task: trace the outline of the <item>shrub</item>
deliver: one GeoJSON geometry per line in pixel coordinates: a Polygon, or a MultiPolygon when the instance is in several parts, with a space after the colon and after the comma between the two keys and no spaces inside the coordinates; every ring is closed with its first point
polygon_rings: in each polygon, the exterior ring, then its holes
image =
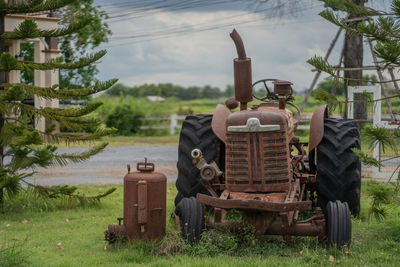
{"type": "Polygon", "coordinates": [[[106,123],[107,127],[113,127],[117,129],[117,134],[122,135],[129,135],[137,133],[141,124],[141,119],[144,115],[142,111],[131,107],[133,106],[125,104],[119,105],[114,108],[111,113],[107,116],[106,123]]]}

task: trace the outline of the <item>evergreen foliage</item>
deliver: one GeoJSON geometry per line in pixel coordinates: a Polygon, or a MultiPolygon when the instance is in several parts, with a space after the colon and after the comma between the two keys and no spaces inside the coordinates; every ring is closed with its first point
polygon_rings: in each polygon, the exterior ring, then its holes
{"type": "Polygon", "coordinates": [[[21,1],[17,3],[13,4],[9,4],[2,1],[0,3],[0,12],[4,14],[32,13],[55,10],[63,7],[75,1],[73,0],[28,0],[24,1],[21,1]]]}
{"type": "MultiPolygon", "coordinates": [[[[333,78],[335,77],[329,77],[326,79],[317,84],[317,88],[320,88],[334,96],[344,96],[345,92],[345,85],[343,81],[344,80],[333,78]]],[[[374,85],[377,81],[377,76],[373,74],[371,75],[365,74],[367,75],[363,75],[363,85],[374,85]]]]}
{"type": "Polygon", "coordinates": [[[71,24],[67,27],[63,29],[44,30],[40,30],[34,20],[35,19],[26,19],[21,23],[18,26],[13,32],[5,32],[1,37],[4,39],[14,40],[17,39],[25,39],[41,37],[56,37],[65,35],[70,34],[87,25],[91,21],[86,18],[85,20],[81,20],[75,23],[76,24],[71,24]]]}
{"type": "Polygon", "coordinates": [[[21,70],[21,71],[29,69],[36,70],[41,70],[64,69],[74,69],[84,67],[89,65],[97,61],[107,53],[104,49],[100,51],[89,55],[90,56],[80,58],[80,59],[74,62],[63,62],[63,58],[60,57],[55,59],[49,60],[44,63],[40,63],[24,61],[19,61],[14,57],[7,52],[3,52],[0,56],[0,71],[8,72],[12,70],[21,70]]]}
{"type": "MultiPolygon", "coordinates": [[[[381,63],[386,67],[391,64],[400,67],[400,0],[393,0],[391,8],[392,12],[388,13],[357,5],[345,0],[323,0],[328,8],[319,14],[329,21],[343,28],[347,31],[360,34],[375,41],[374,50],[381,63]],[[345,17],[341,17],[340,12],[356,14],[363,18],[357,25],[357,29],[353,29],[348,26],[350,22],[345,17]]],[[[399,140],[400,130],[399,128],[393,131],[377,127],[363,127],[362,134],[369,145],[371,149],[379,143],[383,151],[386,148],[391,147],[396,155],[393,159],[400,158],[400,154],[397,149],[399,140]]],[[[372,199],[372,203],[369,209],[369,214],[379,220],[386,217],[388,213],[386,209],[386,205],[394,201],[394,197],[393,191],[388,184],[385,185],[376,183],[367,190],[372,199]]],[[[315,56],[307,61],[307,62],[318,69],[331,75],[335,81],[344,78],[337,75],[329,63],[321,57],[315,56]]],[[[353,151],[358,154],[360,159],[364,164],[378,167],[382,165],[382,161],[376,160],[364,152],[354,149],[353,151]]],[[[315,96],[322,100],[326,101],[330,106],[338,105],[338,100],[328,92],[321,89],[321,91],[317,91],[315,96]]],[[[400,165],[398,165],[392,175],[393,178],[397,172],[397,181],[394,192],[400,191],[400,165]]],[[[372,83],[376,82],[376,78],[372,77],[368,77],[361,80],[365,83],[372,83]]],[[[373,101],[368,94],[364,95],[369,97],[369,102],[373,101]]],[[[397,95],[389,97],[400,97],[400,91],[397,95]]]]}
{"type": "MultiPolygon", "coordinates": [[[[88,96],[107,89],[116,83],[116,79],[103,82],[96,82],[92,85],[78,89],[70,88],[60,90],[57,84],[49,89],[22,83],[5,83],[4,78],[0,83],[0,150],[1,154],[0,163],[0,205],[5,193],[10,197],[15,196],[22,188],[22,183],[32,188],[41,196],[53,198],[63,196],[75,198],[82,202],[98,201],[116,189],[111,189],[104,193],[92,197],[76,194],[76,187],[70,186],[58,186],[52,187],[40,186],[27,182],[26,179],[34,174],[37,167],[46,167],[54,165],[62,166],[83,161],[100,152],[106,147],[107,143],[101,143],[82,153],[57,153],[57,142],[92,142],[112,133],[115,129],[105,128],[99,119],[94,118],[89,114],[99,107],[102,103],[90,103],[80,108],[64,108],[40,107],[24,104],[23,100],[29,98],[40,97],[44,99],[71,99],[88,96]],[[34,128],[35,122],[40,117],[52,122],[43,132],[34,128]],[[69,132],[59,132],[55,131],[57,123],[69,132]]],[[[5,73],[13,70],[30,71],[38,71],[58,69],[72,70],[90,65],[100,59],[107,52],[101,51],[82,58],[77,58],[73,61],[67,61],[62,57],[42,63],[31,61],[21,61],[6,51],[0,51],[0,77],[4,77],[5,73]]],[[[47,30],[40,30],[34,19],[27,18],[12,32],[3,33],[0,37],[0,47],[4,47],[5,40],[19,39],[23,40],[41,37],[57,37],[71,34],[91,23],[90,18],[80,20],[61,29],[47,30]]],[[[75,2],[74,0],[28,0],[15,4],[8,4],[0,0],[0,15],[4,21],[5,14],[22,13],[29,13],[54,10],[75,2]]]]}
{"type": "MultiPolygon", "coordinates": [[[[76,61],[76,59],[86,54],[88,49],[96,49],[99,45],[108,41],[108,36],[111,35],[108,24],[105,22],[108,17],[107,13],[98,6],[94,6],[94,0],[76,0],[71,4],[61,9],[54,14],[61,18],[60,24],[64,27],[67,28],[72,25],[83,24],[88,18],[91,22],[71,33],[59,37],[60,49],[62,50],[62,54],[66,62],[76,61]]],[[[85,66],[76,69],[60,70],[60,88],[77,87],[75,88],[87,87],[91,85],[95,79],[95,75],[99,72],[95,64],[85,66]]]]}

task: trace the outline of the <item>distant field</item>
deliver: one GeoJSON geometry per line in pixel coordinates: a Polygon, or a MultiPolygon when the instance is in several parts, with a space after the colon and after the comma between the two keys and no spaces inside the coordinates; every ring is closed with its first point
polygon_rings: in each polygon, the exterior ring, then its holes
{"type": "MultiPolygon", "coordinates": [[[[105,117],[107,113],[118,105],[127,104],[143,112],[146,117],[151,116],[166,116],[172,114],[176,114],[185,115],[190,114],[213,113],[217,104],[223,104],[226,99],[200,99],[184,101],[174,98],[168,98],[163,102],[157,103],[151,102],[145,98],[136,98],[129,96],[121,98],[122,97],[113,97],[106,95],[104,95],[95,100],[105,103],[96,112],[95,114],[103,118],[105,117]]],[[[308,100],[302,115],[311,115],[314,110],[319,106],[324,104],[311,96],[308,100]]],[[[394,113],[400,114],[400,98],[392,98],[391,101],[394,113]]],[[[304,99],[304,95],[295,95],[294,104],[300,107],[304,99]]],[[[383,114],[388,114],[386,101],[382,101],[382,110],[383,114]]],[[[340,110],[339,106],[333,113],[339,113],[344,109],[344,104],[340,110]]],[[[248,106],[260,103],[258,100],[249,103],[248,106]]],[[[373,103],[369,103],[368,106],[368,110],[372,111],[373,103]]],[[[288,107],[295,113],[295,108],[288,107]]],[[[345,101],[341,96],[340,100],[345,101]]]]}
{"type": "MultiPolygon", "coordinates": [[[[140,109],[147,116],[161,116],[173,114],[190,114],[213,113],[217,104],[223,104],[226,99],[199,99],[187,101],[183,101],[176,98],[168,98],[163,102],[157,103],[151,102],[145,98],[134,98],[130,96],[121,98],[119,97],[112,97],[105,95],[95,100],[102,101],[104,104],[95,112],[101,117],[108,113],[108,111],[112,109],[118,105],[127,104],[137,109],[140,109]]],[[[304,113],[312,113],[321,103],[312,97],[310,97],[305,109],[304,113]]],[[[300,106],[305,96],[297,95],[294,102],[297,106],[300,106]]],[[[249,106],[260,103],[258,100],[249,103],[249,106]]]]}

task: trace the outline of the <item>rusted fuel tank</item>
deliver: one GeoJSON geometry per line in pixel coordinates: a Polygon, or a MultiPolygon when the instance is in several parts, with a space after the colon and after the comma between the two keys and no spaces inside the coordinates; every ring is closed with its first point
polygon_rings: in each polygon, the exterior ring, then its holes
{"type": "Polygon", "coordinates": [[[127,173],[124,178],[124,197],[123,218],[118,218],[119,225],[111,224],[105,232],[105,239],[111,243],[115,242],[118,237],[127,238],[128,240],[139,239],[147,240],[160,239],[165,235],[166,215],[166,176],[160,173],[154,172],[155,167],[153,163],[148,163],[146,158],[144,162],[137,163],[137,171],[131,173],[129,164],[127,173]],[[120,224],[123,220],[123,225],[120,224]]]}

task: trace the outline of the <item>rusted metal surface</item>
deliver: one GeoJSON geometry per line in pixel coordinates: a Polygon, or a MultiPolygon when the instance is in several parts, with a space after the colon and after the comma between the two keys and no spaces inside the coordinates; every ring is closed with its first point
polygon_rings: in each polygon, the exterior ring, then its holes
{"type": "MultiPolygon", "coordinates": [[[[302,184],[301,191],[300,190],[299,200],[302,200],[304,196],[305,188],[306,185],[304,184],[302,184]]],[[[296,223],[298,219],[299,213],[299,212],[297,209],[294,213],[293,220],[294,223],[296,223]]]]}
{"type": "Polygon", "coordinates": [[[273,82],[274,86],[274,94],[279,96],[278,97],[279,105],[279,109],[280,109],[284,110],[286,106],[287,96],[291,95],[292,91],[291,85],[293,84],[289,81],[277,80],[273,82]]]}
{"type": "Polygon", "coordinates": [[[292,89],[291,85],[293,85],[290,81],[278,80],[274,81],[273,80],[274,88],[274,92],[276,95],[280,95],[287,96],[291,94],[292,93],[292,89]]]}
{"type": "Polygon", "coordinates": [[[282,224],[278,222],[273,222],[270,226],[266,231],[264,234],[271,235],[282,235],[303,236],[317,236],[324,235],[325,231],[325,224],[323,223],[298,224],[294,224],[288,227],[282,227],[282,224]]]}
{"type": "Polygon", "coordinates": [[[226,107],[231,110],[237,108],[238,106],[238,101],[233,97],[229,97],[231,98],[228,98],[225,102],[226,107]]]}
{"type": "MultiPolygon", "coordinates": [[[[276,235],[280,235],[285,236],[289,235],[294,236],[318,236],[320,240],[324,240],[326,237],[325,219],[318,220],[314,220],[310,223],[298,223],[294,224],[289,227],[282,227],[282,224],[277,220],[271,223],[268,227],[260,226],[256,232],[257,234],[276,235]],[[262,230],[266,227],[265,231],[262,230]]],[[[224,221],[226,222],[218,223],[206,222],[206,229],[226,229],[232,232],[238,232],[242,226],[242,224],[238,222],[224,221]]],[[[268,220],[264,218],[263,221],[268,220]]]]}
{"type": "Polygon", "coordinates": [[[279,109],[275,108],[269,108],[261,109],[261,105],[260,108],[256,110],[248,110],[236,112],[229,115],[226,119],[226,126],[237,125],[246,125],[248,118],[255,118],[259,119],[260,123],[264,125],[287,125],[286,116],[279,109]]]}
{"type": "Polygon", "coordinates": [[[299,174],[301,175],[297,177],[300,179],[301,183],[305,184],[316,183],[316,176],[315,174],[301,173],[299,174]]]}
{"type": "MultiPolygon", "coordinates": [[[[224,219],[226,214],[226,210],[224,209],[218,208],[214,208],[214,222],[217,223],[222,223],[224,219]]],[[[227,198],[231,195],[230,194],[229,190],[225,189],[221,194],[219,198],[222,199],[229,199],[227,198]]]]}
{"type": "MultiPolygon", "coordinates": [[[[139,162],[137,165],[137,171],[126,174],[124,178],[124,182],[123,225],[110,225],[108,230],[105,232],[106,238],[110,239],[114,236],[118,235],[122,235],[129,240],[138,239],[150,240],[162,238],[165,234],[166,216],[166,175],[159,173],[153,171],[155,167],[153,163],[148,163],[146,158],[145,162],[139,162]]],[[[121,223],[121,218],[118,219],[121,223]]]]}
{"type": "Polygon", "coordinates": [[[202,183],[207,190],[210,194],[212,196],[218,198],[218,194],[216,193],[214,189],[208,181],[203,181],[203,183],[202,183]]]}
{"type": "Polygon", "coordinates": [[[197,196],[197,201],[202,204],[226,209],[250,210],[259,211],[264,211],[279,212],[295,210],[311,210],[312,206],[312,201],[301,201],[290,203],[268,202],[259,200],[249,199],[226,199],[226,200],[205,195],[198,193],[197,196]]]}
{"type": "Polygon", "coordinates": [[[126,234],[128,239],[134,239],[138,238],[143,239],[156,239],[161,238],[165,235],[166,213],[166,178],[164,174],[154,172],[154,164],[145,162],[137,163],[137,172],[127,174],[124,178],[124,225],[126,228],[126,234]]]}
{"type": "Polygon", "coordinates": [[[226,214],[226,210],[224,209],[218,208],[214,208],[214,220],[216,223],[220,223],[223,222],[224,219],[226,214]]]}
{"type": "Polygon", "coordinates": [[[117,241],[120,237],[121,239],[125,238],[126,233],[125,231],[125,227],[122,225],[109,224],[108,229],[104,232],[105,236],[105,240],[109,242],[109,243],[113,243],[117,241]]]}
{"type": "Polygon", "coordinates": [[[258,118],[251,118],[253,117],[247,119],[246,125],[234,125],[228,126],[227,131],[230,132],[245,132],[249,133],[260,132],[268,132],[279,131],[281,127],[281,126],[277,124],[275,125],[262,125],[259,120],[258,118]]]}
{"type": "Polygon", "coordinates": [[[324,219],[324,215],[321,208],[319,207],[317,207],[314,211],[314,215],[311,217],[305,220],[299,221],[299,223],[303,223],[301,224],[308,223],[314,221],[320,220],[324,219]]]}
{"type": "Polygon", "coordinates": [[[309,147],[309,151],[311,151],[321,142],[324,132],[324,120],[327,116],[327,108],[326,110],[327,105],[322,105],[314,111],[310,124],[310,128],[309,147]]]}
{"type": "Polygon", "coordinates": [[[243,217],[246,222],[247,223],[252,226],[253,226],[256,232],[256,234],[264,234],[266,231],[271,225],[276,218],[278,213],[268,212],[257,213],[253,212],[243,212],[243,217]]]}
{"type": "MultiPolygon", "coordinates": [[[[297,178],[291,186],[291,189],[287,195],[286,196],[284,203],[295,203],[301,201],[300,195],[301,191],[300,186],[300,180],[298,179],[297,178]]],[[[293,219],[295,211],[295,210],[290,210],[292,211],[286,212],[281,212],[280,215],[283,226],[284,225],[288,227],[292,224],[293,219]]],[[[296,210],[296,211],[300,211],[298,210],[296,210]]]]}
{"type": "Polygon", "coordinates": [[[258,193],[254,193],[248,194],[250,193],[235,192],[233,192],[229,194],[230,199],[247,199],[260,200],[264,201],[271,202],[283,203],[285,199],[287,194],[285,193],[270,193],[266,194],[258,193]]]}
{"type": "Polygon", "coordinates": [[[251,63],[251,59],[247,58],[242,39],[238,33],[234,29],[230,35],[235,44],[238,54],[238,58],[234,59],[234,74],[235,96],[236,100],[240,102],[241,105],[240,110],[247,110],[247,103],[253,101],[252,92],[252,80],[251,63]]]}
{"type": "Polygon", "coordinates": [[[289,142],[287,134],[287,124],[286,119],[282,112],[276,110],[272,110],[268,113],[260,111],[242,111],[234,113],[227,118],[227,127],[241,125],[246,125],[248,120],[256,117],[262,125],[279,125],[281,130],[254,132],[227,132],[226,147],[226,173],[225,177],[227,186],[231,191],[244,192],[258,192],[287,191],[290,185],[291,175],[289,168],[289,162],[290,158],[289,151],[289,142]]]}
{"type": "Polygon", "coordinates": [[[155,167],[154,163],[149,163],[147,162],[147,158],[145,158],[145,162],[141,162],[137,163],[137,171],[140,171],[142,173],[146,173],[153,172],[155,168],[155,167]]]}
{"type": "Polygon", "coordinates": [[[216,172],[215,168],[214,168],[211,166],[204,166],[200,171],[200,175],[202,178],[203,179],[207,181],[211,181],[215,178],[217,173],[216,172]]]}
{"type": "Polygon", "coordinates": [[[300,143],[298,137],[293,137],[291,141],[292,145],[298,150],[298,155],[292,155],[292,165],[296,174],[296,176],[301,176],[301,172],[302,174],[306,169],[304,162],[306,162],[304,160],[306,156],[306,152],[304,148],[306,146],[308,146],[308,143],[300,143]]]}
{"type": "Polygon", "coordinates": [[[147,195],[147,181],[143,180],[139,180],[137,184],[138,202],[138,224],[146,224],[147,222],[147,200],[148,202],[147,195]]]}
{"type": "Polygon", "coordinates": [[[218,104],[214,112],[212,120],[212,129],[215,134],[222,142],[226,143],[226,131],[227,133],[226,125],[226,121],[231,112],[227,107],[221,104],[218,104]]]}
{"type": "Polygon", "coordinates": [[[218,196],[211,184],[212,183],[213,183],[216,179],[218,183],[218,178],[223,175],[223,173],[219,168],[215,161],[211,161],[210,163],[207,163],[202,154],[201,150],[199,149],[194,149],[191,151],[191,155],[193,158],[193,163],[200,171],[201,183],[208,191],[213,197],[218,197],[218,196]]]}
{"type": "Polygon", "coordinates": [[[199,149],[193,149],[191,153],[191,155],[193,158],[193,162],[195,165],[200,171],[200,175],[203,180],[207,182],[210,182],[216,178],[221,176],[223,174],[216,163],[213,160],[209,163],[207,163],[202,154],[201,150],[199,149]]]}

